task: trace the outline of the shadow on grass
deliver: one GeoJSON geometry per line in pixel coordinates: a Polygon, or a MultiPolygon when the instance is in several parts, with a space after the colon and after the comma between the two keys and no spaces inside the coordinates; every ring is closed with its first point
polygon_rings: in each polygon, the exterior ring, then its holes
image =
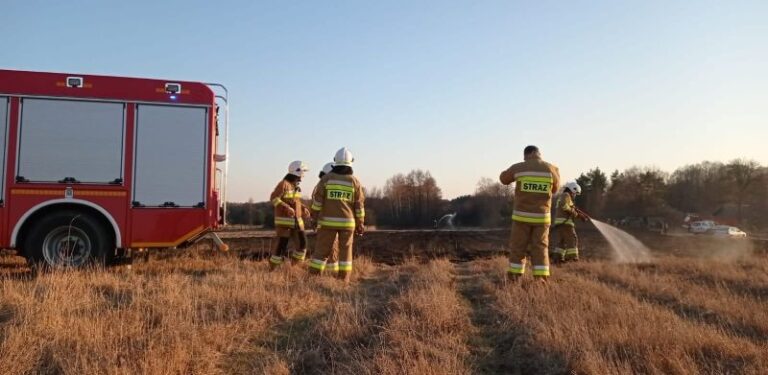
{"type": "Polygon", "coordinates": [[[31,280],[36,274],[35,270],[29,267],[25,260],[23,258],[12,256],[0,256],[0,280],[6,279],[9,280],[31,280]]]}
{"type": "Polygon", "coordinates": [[[0,269],[0,280],[13,280],[28,281],[34,279],[37,274],[33,271],[28,269],[16,270],[6,272],[0,269]]]}
{"type": "MultiPolygon", "coordinates": [[[[367,329],[339,343],[323,336],[317,329],[317,325],[330,318],[333,311],[326,309],[314,313],[295,316],[273,326],[267,334],[262,334],[249,341],[249,352],[260,357],[256,362],[261,362],[252,369],[257,373],[267,371],[268,363],[281,362],[294,374],[326,374],[339,372],[339,367],[344,367],[352,361],[359,361],[361,352],[372,353],[388,315],[388,306],[394,297],[410,283],[411,275],[401,274],[394,280],[389,280],[385,274],[380,274],[375,277],[361,280],[351,286],[352,290],[337,290],[321,283],[316,283],[308,287],[315,288],[325,297],[331,299],[341,298],[365,301],[364,319],[367,329]],[[350,297],[342,297],[346,293],[350,293],[350,297]]],[[[243,353],[231,353],[231,361],[243,361],[243,353]]]]}
{"type": "MultiPolygon", "coordinates": [[[[662,274],[674,276],[695,284],[712,288],[721,287],[734,292],[733,294],[751,297],[759,299],[768,299],[768,285],[756,285],[748,281],[736,279],[729,279],[708,274],[696,273],[692,273],[683,269],[663,267],[655,264],[648,264],[644,265],[637,265],[636,268],[642,272],[654,274],[662,274]]],[[[756,272],[763,272],[755,267],[745,265],[741,271],[745,273],[756,272]]]]}
{"type": "MultiPolygon", "coordinates": [[[[350,299],[366,301],[362,319],[367,328],[350,337],[346,338],[341,342],[323,337],[316,337],[304,336],[302,342],[297,347],[301,350],[300,355],[291,365],[299,374],[324,374],[342,372],[349,372],[341,369],[349,369],[348,364],[360,360],[361,356],[375,353],[375,348],[380,342],[383,328],[389,316],[391,301],[410,285],[412,278],[411,274],[401,273],[393,280],[381,274],[374,278],[361,280],[354,287],[350,299]]],[[[331,312],[325,310],[315,321],[316,323],[328,317],[331,312]]],[[[338,292],[331,291],[330,298],[339,297],[338,292]]],[[[367,358],[369,363],[374,358],[367,358]]]]}
{"type": "Polygon", "coordinates": [[[722,287],[734,292],[735,295],[745,296],[764,300],[768,299],[768,286],[758,286],[745,281],[721,279],[710,275],[704,275],[698,274],[696,275],[685,275],[686,279],[695,284],[705,286],[712,288],[717,287],[722,287]]]}
{"type": "Polygon", "coordinates": [[[212,267],[205,269],[185,269],[180,271],[183,275],[191,277],[194,281],[199,283],[204,281],[209,275],[222,275],[225,273],[220,269],[212,267]]]}
{"type": "Polygon", "coordinates": [[[16,315],[16,310],[13,306],[0,303],[0,325],[1,325],[5,324],[11,321],[16,315]]]}
{"type": "Polygon", "coordinates": [[[111,309],[119,309],[128,307],[133,304],[134,298],[134,291],[126,287],[117,287],[113,285],[106,284],[102,285],[98,285],[94,286],[94,291],[100,295],[111,309]]]}

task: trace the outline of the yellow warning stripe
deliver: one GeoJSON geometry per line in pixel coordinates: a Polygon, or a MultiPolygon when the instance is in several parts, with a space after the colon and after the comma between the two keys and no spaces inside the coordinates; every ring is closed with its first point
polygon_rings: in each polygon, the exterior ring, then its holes
{"type": "Polygon", "coordinates": [[[58,196],[59,195],[64,196],[64,190],[50,190],[28,189],[12,189],[11,192],[12,195],[54,195],[58,196]]]}
{"type": "Polygon", "coordinates": [[[74,196],[106,196],[123,197],[128,194],[124,191],[105,191],[83,190],[85,191],[74,190],[74,196]]]}
{"type": "Polygon", "coordinates": [[[151,248],[170,247],[174,247],[180,244],[201,233],[205,230],[205,226],[199,226],[175,241],[173,242],[140,242],[132,243],[131,246],[133,248],[151,248]]]}
{"type": "MultiPolygon", "coordinates": [[[[11,195],[24,195],[47,196],[64,196],[66,190],[26,189],[11,189],[11,195]]],[[[73,190],[74,196],[91,196],[114,197],[125,197],[128,193],[124,191],[111,191],[89,190],[73,190]]]]}

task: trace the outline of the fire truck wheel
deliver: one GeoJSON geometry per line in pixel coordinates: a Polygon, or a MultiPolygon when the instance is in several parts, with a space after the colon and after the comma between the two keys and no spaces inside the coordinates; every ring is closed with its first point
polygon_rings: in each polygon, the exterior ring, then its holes
{"type": "Polygon", "coordinates": [[[46,215],[35,222],[25,236],[22,249],[30,262],[34,264],[46,267],[65,267],[76,268],[95,263],[104,265],[110,263],[112,244],[109,232],[99,220],[87,213],[71,210],[55,211],[46,215]]]}

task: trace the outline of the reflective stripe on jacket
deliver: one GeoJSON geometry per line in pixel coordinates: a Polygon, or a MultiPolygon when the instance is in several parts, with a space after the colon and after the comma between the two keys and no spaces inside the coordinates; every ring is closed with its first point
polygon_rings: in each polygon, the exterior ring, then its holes
{"type": "Polygon", "coordinates": [[[500,178],[501,183],[508,185],[515,182],[514,209],[512,219],[518,222],[543,225],[551,223],[551,201],[553,193],[559,188],[560,178],[558,168],[537,157],[529,157],[523,162],[515,164],[501,173],[500,178]]]}
{"type": "Polygon", "coordinates": [[[365,217],[364,201],[365,199],[361,183],[354,175],[343,175],[330,172],[321,179],[314,191],[311,208],[318,213],[318,225],[323,228],[344,229],[354,229],[358,224],[362,225],[365,217]]]}
{"type": "Polygon", "coordinates": [[[573,220],[576,216],[575,204],[570,194],[565,192],[558,196],[556,205],[555,220],[554,225],[569,225],[574,226],[575,224],[573,220]]]}
{"type": "Polygon", "coordinates": [[[303,229],[303,205],[301,199],[302,196],[300,188],[287,180],[284,179],[279,182],[270,196],[270,200],[274,207],[274,223],[275,227],[294,228],[303,229]],[[291,215],[288,207],[293,208],[295,212],[296,218],[291,215]]]}

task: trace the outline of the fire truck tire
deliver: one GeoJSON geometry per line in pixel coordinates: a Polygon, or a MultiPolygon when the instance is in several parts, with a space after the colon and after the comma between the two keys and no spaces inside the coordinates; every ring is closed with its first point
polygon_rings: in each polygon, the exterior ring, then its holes
{"type": "Polygon", "coordinates": [[[33,223],[22,240],[22,250],[30,263],[44,267],[65,267],[76,268],[94,264],[103,265],[109,264],[114,256],[112,237],[108,228],[99,220],[91,214],[75,210],[60,210],[45,215],[33,223]]]}

